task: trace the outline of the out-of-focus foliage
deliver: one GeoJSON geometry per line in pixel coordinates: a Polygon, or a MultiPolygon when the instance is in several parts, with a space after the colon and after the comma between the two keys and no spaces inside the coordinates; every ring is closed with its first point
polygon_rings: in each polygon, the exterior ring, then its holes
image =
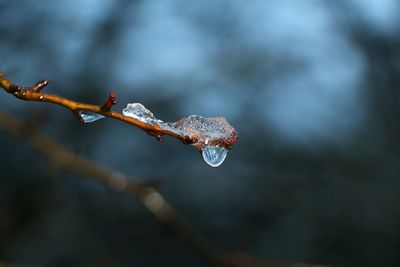
{"type": "MultiPolygon", "coordinates": [[[[0,68],[14,82],[30,85],[42,78],[51,79],[51,85],[46,90],[80,101],[101,104],[111,89],[119,96],[118,110],[130,102],[144,103],[160,119],[170,122],[191,114],[206,116],[223,115],[238,131],[240,139],[222,166],[216,169],[208,167],[195,150],[170,139],[160,144],[133,127],[111,120],[103,120],[83,126],[67,111],[55,106],[22,102],[1,93],[0,106],[27,120],[40,111],[46,115],[41,128],[75,152],[160,185],[160,189],[183,214],[208,236],[226,248],[243,249],[261,258],[300,262],[304,261],[356,266],[395,266],[399,264],[400,222],[399,138],[400,134],[400,6],[396,0],[308,1],[166,1],[4,1],[0,3],[0,68]]],[[[131,196],[111,192],[103,186],[71,175],[58,172],[26,144],[0,131],[1,150],[0,209],[0,259],[35,265],[69,266],[87,264],[121,266],[159,266],[167,261],[176,266],[203,266],[200,262],[171,238],[131,196]]]]}

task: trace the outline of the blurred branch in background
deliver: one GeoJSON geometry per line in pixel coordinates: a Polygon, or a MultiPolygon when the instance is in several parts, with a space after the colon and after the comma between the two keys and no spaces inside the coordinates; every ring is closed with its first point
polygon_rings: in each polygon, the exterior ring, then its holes
{"type": "Polygon", "coordinates": [[[0,267],[32,267],[34,266],[26,265],[12,263],[0,262],[0,267]]]}
{"type": "MultiPolygon", "coordinates": [[[[237,266],[250,267],[254,266],[275,267],[295,266],[300,267],[312,266],[307,264],[289,264],[269,262],[253,258],[245,252],[239,251],[228,251],[219,247],[201,234],[174,209],[154,187],[136,181],[134,177],[127,176],[121,173],[88,159],[68,151],[51,138],[37,130],[28,123],[24,123],[14,116],[3,111],[0,111],[0,128],[13,135],[21,137],[29,143],[40,153],[61,170],[88,177],[96,181],[103,183],[116,191],[123,191],[128,192],[140,199],[145,208],[162,224],[166,226],[174,233],[175,237],[179,240],[193,253],[203,260],[215,266],[237,266]]],[[[21,165],[25,164],[21,161],[21,165]]]]}

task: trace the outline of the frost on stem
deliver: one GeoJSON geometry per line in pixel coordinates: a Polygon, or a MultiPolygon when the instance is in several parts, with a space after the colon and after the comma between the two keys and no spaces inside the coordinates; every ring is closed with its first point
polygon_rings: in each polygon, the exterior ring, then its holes
{"type": "Polygon", "coordinates": [[[225,159],[228,151],[237,141],[237,134],[234,128],[228,124],[226,120],[222,117],[205,118],[198,115],[192,115],[182,119],[174,123],[161,121],[154,116],[152,112],[139,103],[130,103],[123,111],[124,115],[152,125],[157,124],[161,129],[173,132],[182,136],[198,149],[202,154],[203,158],[207,164],[213,167],[217,167],[221,165],[225,159]]]}

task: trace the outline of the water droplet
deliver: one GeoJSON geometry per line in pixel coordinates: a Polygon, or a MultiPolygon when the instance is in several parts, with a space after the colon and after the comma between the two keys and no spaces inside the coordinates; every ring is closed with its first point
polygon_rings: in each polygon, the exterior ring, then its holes
{"type": "Polygon", "coordinates": [[[224,161],[227,155],[228,150],[222,147],[218,146],[207,146],[202,149],[202,155],[205,162],[212,167],[217,167],[221,165],[224,161]]]}
{"type": "Polygon", "coordinates": [[[124,116],[130,117],[148,124],[158,124],[162,123],[162,121],[155,118],[152,112],[139,103],[129,103],[126,108],[124,108],[122,112],[124,116]]]}
{"type": "Polygon", "coordinates": [[[105,116],[102,115],[94,112],[85,110],[80,110],[79,113],[84,123],[90,123],[96,121],[105,117],[105,116]]]}

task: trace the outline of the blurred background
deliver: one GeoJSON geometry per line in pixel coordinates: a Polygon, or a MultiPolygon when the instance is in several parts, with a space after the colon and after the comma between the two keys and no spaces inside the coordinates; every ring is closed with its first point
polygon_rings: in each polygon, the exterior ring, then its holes
{"type": "MultiPolygon", "coordinates": [[[[220,168],[211,168],[205,164],[196,150],[172,138],[160,143],[135,127],[108,118],[91,124],[80,124],[68,110],[49,104],[21,101],[1,91],[0,108],[24,120],[41,120],[40,130],[53,137],[69,150],[149,183],[156,183],[166,199],[207,237],[226,249],[243,250],[262,259],[299,262],[312,262],[345,266],[400,266],[400,137],[400,4],[397,0],[301,1],[183,1],[179,0],[151,1],[13,1],[1,0],[0,5],[0,70],[16,83],[29,86],[44,78],[52,81],[45,91],[83,102],[102,105],[111,90],[115,91],[119,101],[114,110],[120,110],[130,102],[141,102],[163,121],[174,121],[191,114],[224,116],[239,132],[239,141],[220,168]]],[[[38,266],[163,266],[206,266],[171,236],[131,195],[113,191],[101,184],[72,174],[57,171],[28,144],[0,130],[0,174],[0,260],[38,266]]]]}

